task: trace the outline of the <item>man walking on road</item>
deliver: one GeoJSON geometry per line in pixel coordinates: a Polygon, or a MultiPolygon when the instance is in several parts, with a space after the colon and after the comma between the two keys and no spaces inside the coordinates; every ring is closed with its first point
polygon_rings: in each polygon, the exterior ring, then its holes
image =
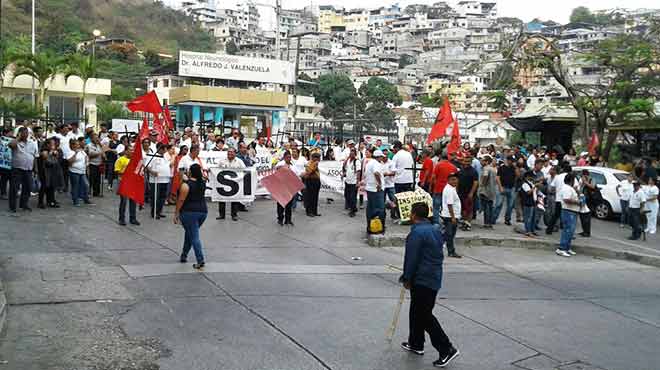
{"type": "Polygon", "coordinates": [[[445,367],[459,355],[459,351],[454,347],[432,312],[434,307],[438,291],[441,287],[442,277],[443,252],[442,247],[444,241],[439,228],[428,221],[429,210],[427,205],[423,203],[417,203],[412,206],[411,215],[413,224],[406,241],[404,264],[404,270],[400,280],[404,287],[410,290],[411,298],[409,316],[409,340],[401,344],[405,350],[418,355],[424,355],[425,330],[429,335],[433,346],[439,353],[439,359],[432,363],[437,367],[445,367]]]}

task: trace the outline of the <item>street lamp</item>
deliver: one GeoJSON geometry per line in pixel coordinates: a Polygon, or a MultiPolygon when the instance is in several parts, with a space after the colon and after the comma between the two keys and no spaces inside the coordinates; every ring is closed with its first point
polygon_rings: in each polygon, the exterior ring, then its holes
{"type": "Polygon", "coordinates": [[[96,39],[102,34],[100,30],[96,29],[94,29],[92,33],[94,37],[93,36],[92,47],[92,59],[96,58],[95,57],[95,49],[96,39]]]}

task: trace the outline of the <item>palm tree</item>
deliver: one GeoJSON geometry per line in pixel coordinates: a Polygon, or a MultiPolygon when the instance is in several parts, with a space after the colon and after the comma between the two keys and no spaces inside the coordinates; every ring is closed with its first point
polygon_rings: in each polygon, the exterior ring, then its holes
{"type": "Polygon", "coordinates": [[[39,84],[39,94],[36,103],[36,108],[43,108],[48,81],[56,76],[63,68],[63,59],[50,53],[39,52],[35,54],[24,54],[17,57],[15,64],[14,74],[13,78],[23,75],[29,76],[36,80],[39,84]]]}
{"type": "Polygon", "coordinates": [[[493,108],[498,112],[507,112],[510,108],[510,103],[506,95],[503,91],[495,91],[491,92],[487,95],[488,97],[488,103],[489,107],[493,108]]]}
{"type": "Polygon", "coordinates": [[[0,38],[0,97],[1,95],[6,74],[18,57],[20,55],[29,51],[25,39],[20,37],[13,41],[15,42],[11,42],[6,38],[0,38]]]}
{"type": "Polygon", "coordinates": [[[92,78],[96,78],[98,74],[98,62],[91,56],[80,54],[73,54],[68,58],[64,67],[64,76],[67,83],[70,77],[75,76],[79,77],[83,81],[82,91],[80,117],[85,117],[85,107],[84,107],[86,95],[86,89],[88,80],[92,78]]]}

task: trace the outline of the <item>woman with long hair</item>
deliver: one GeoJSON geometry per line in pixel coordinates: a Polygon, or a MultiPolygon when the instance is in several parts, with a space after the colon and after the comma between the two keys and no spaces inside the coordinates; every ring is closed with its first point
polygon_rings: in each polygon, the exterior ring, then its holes
{"type": "Polygon", "coordinates": [[[188,147],[184,145],[180,147],[179,152],[174,161],[173,167],[173,174],[172,183],[170,189],[170,203],[175,204],[178,190],[181,184],[181,175],[179,170],[178,172],[179,164],[180,160],[188,154],[188,147]]]}
{"type": "Polygon", "coordinates": [[[206,185],[200,164],[194,164],[190,166],[187,175],[188,179],[182,183],[179,189],[174,217],[174,224],[181,223],[185,231],[183,249],[180,258],[180,263],[186,263],[188,254],[191,248],[193,248],[197,263],[193,264],[193,268],[198,270],[203,268],[205,264],[201,241],[199,234],[199,230],[206,218],[208,213],[205,195],[206,185]]]}

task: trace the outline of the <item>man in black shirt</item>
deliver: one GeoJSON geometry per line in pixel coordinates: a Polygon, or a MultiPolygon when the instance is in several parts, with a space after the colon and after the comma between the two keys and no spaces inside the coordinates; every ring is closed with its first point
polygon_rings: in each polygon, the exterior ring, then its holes
{"type": "Polygon", "coordinates": [[[462,159],[461,168],[459,174],[459,182],[457,191],[460,199],[461,199],[461,210],[463,222],[462,230],[467,231],[471,230],[471,222],[473,214],[474,198],[478,185],[479,178],[477,172],[472,166],[472,158],[468,157],[462,159]]]}
{"type": "Polygon", "coordinates": [[[504,204],[506,201],[505,220],[505,225],[511,225],[511,217],[514,204],[516,172],[516,167],[514,166],[512,157],[506,157],[505,163],[498,168],[496,179],[500,196],[494,210],[494,219],[497,220],[504,204]]]}

